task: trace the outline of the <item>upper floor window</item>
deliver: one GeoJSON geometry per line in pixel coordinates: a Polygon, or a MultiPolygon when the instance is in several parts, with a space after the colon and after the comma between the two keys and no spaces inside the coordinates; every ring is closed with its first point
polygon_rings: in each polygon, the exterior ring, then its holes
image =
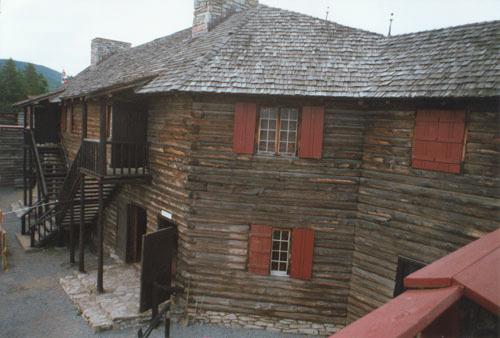
{"type": "Polygon", "coordinates": [[[259,126],[258,153],[263,154],[268,154],[288,156],[295,156],[296,154],[298,119],[299,112],[297,108],[262,107],[260,110],[259,126]]]}
{"type": "Polygon", "coordinates": [[[322,159],[325,110],[323,106],[304,106],[300,109],[296,107],[275,107],[263,106],[259,110],[256,103],[237,103],[235,107],[233,142],[233,151],[238,154],[263,154],[314,159],[322,159]]]}

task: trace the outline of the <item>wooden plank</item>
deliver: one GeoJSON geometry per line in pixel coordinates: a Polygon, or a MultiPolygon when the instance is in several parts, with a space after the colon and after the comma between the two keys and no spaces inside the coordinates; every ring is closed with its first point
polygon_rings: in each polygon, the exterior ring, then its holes
{"type": "Polygon", "coordinates": [[[448,288],[428,290],[414,290],[408,291],[335,334],[330,337],[333,338],[375,337],[394,338],[412,338],[416,336],[421,332],[452,305],[461,298],[463,291],[459,286],[453,286],[448,288]]]}

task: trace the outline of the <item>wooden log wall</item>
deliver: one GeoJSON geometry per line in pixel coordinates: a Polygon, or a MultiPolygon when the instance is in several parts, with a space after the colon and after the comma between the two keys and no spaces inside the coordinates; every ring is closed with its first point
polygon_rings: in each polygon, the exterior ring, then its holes
{"type": "Polygon", "coordinates": [[[193,254],[190,249],[187,219],[186,215],[190,212],[189,199],[189,193],[186,189],[188,160],[191,149],[193,130],[191,111],[192,106],[191,99],[185,95],[150,99],[149,103],[148,122],[148,141],[150,145],[149,157],[152,180],[150,184],[120,185],[116,194],[105,210],[104,227],[105,246],[116,252],[121,244],[117,235],[119,231],[118,227],[123,225],[124,220],[119,218],[119,210],[132,203],[142,207],[147,210],[148,232],[156,231],[158,216],[162,210],[173,213],[173,220],[177,225],[179,234],[178,261],[178,275],[177,281],[182,287],[183,283],[182,272],[187,270],[187,262],[191,259],[193,254]]]}
{"type": "MultiPolygon", "coordinates": [[[[105,244],[117,249],[118,209],[129,203],[135,203],[147,209],[148,231],[155,231],[160,210],[172,211],[180,232],[178,276],[182,286],[190,285],[190,304],[202,311],[224,312],[293,319],[342,325],[363,315],[392,298],[398,255],[429,263],[462,246],[499,226],[499,111],[472,105],[467,115],[467,141],[463,174],[458,175],[411,169],[411,151],[416,109],[364,104],[326,103],[324,152],[322,160],[268,158],[260,156],[236,155],[231,151],[235,102],[245,99],[231,96],[194,96],[180,95],[149,99],[148,128],[152,177],[151,185],[122,185],[105,212],[105,244]],[[281,277],[257,276],[247,272],[248,226],[254,223],[286,228],[313,227],[316,235],[312,281],[301,281],[281,277]]],[[[89,137],[98,137],[99,104],[92,102],[89,106],[89,137]]],[[[71,135],[69,125],[63,141],[73,155],[79,147],[79,131],[71,135]]],[[[286,99],[260,100],[256,103],[298,105],[325,103],[286,99]]],[[[81,127],[81,109],[75,108],[75,123],[81,127]]]]}
{"type": "Polygon", "coordinates": [[[415,109],[390,109],[366,113],[366,125],[363,154],[363,166],[358,201],[359,219],[357,223],[351,287],[349,299],[348,318],[349,323],[391,299],[394,291],[398,255],[426,263],[430,263],[481,236],[500,227],[500,180],[499,175],[500,141],[500,115],[497,108],[487,109],[477,105],[471,105],[467,114],[467,138],[463,173],[453,174],[411,169],[412,140],[415,122],[415,109]]]}
{"type": "MultiPolygon", "coordinates": [[[[190,276],[192,301],[204,310],[251,314],[341,325],[345,324],[354,238],[354,226],[357,214],[356,202],[362,154],[363,121],[353,112],[327,107],[325,119],[325,144],[322,160],[271,158],[263,156],[238,156],[232,150],[234,111],[237,98],[219,97],[196,97],[193,105],[194,123],[197,127],[187,185],[192,194],[192,212],[189,217],[190,233],[190,250],[193,254],[190,276]],[[258,276],[247,272],[249,224],[262,224],[282,228],[307,227],[315,229],[315,243],[312,281],[303,281],[272,276],[258,276]]],[[[280,100],[259,103],[302,106],[313,102],[280,100]]]]}
{"type": "MultiPolygon", "coordinates": [[[[14,122],[14,126],[4,126],[0,124],[0,186],[11,186],[22,187],[23,169],[23,145],[24,147],[23,131],[22,127],[19,128],[14,122]]],[[[6,122],[12,122],[9,120],[3,120],[6,122]]]]}
{"type": "MultiPolygon", "coordinates": [[[[74,125],[72,129],[70,114],[71,109],[69,106],[66,116],[66,131],[61,131],[64,145],[70,160],[74,159],[80,147],[81,141],[82,123],[83,103],[80,101],[75,101],[73,111],[74,116],[73,121],[74,125]]],[[[100,106],[99,101],[89,100],[87,108],[88,115],[87,120],[87,138],[95,139],[99,139],[99,120],[100,106]]],[[[69,101],[68,104],[72,104],[69,101]]]]}

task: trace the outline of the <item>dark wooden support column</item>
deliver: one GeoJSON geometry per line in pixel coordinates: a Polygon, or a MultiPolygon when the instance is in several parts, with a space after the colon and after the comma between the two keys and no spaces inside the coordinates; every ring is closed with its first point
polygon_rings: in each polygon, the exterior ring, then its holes
{"type": "Polygon", "coordinates": [[[107,127],[106,111],[107,107],[107,99],[101,99],[100,104],[100,131],[99,154],[99,160],[100,176],[105,176],[107,167],[106,154],[106,143],[107,139],[106,135],[107,127]]]}
{"type": "Polygon", "coordinates": [[[99,180],[99,203],[98,226],[98,263],[97,286],[97,290],[100,294],[104,292],[103,283],[103,254],[104,256],[103,247],[103,240],[104,240],[103,236],[104,232],[103,225],[103,179],[102,176],[99,180]]]}
{"type": "Polygon", "coordinates": [[[88,123],[87,119],[88,113],[88,104],[87,99],[84,99],[83,103],[82,120],[82,130],[81,137],[82,143],[84,139],[87,138],[87,127],[88,123]]]}
{"type": "Polygon", "coordinates": [[[85,219],[84,215],[85,211],[84,201],[85,197],[85,176],[83,173],[81,176],[80,189],[81,193],[80,206],[80,214],[79,237],[79,271],[83,273],[85,271],[84,256],[84,248],[85,242],[84,244],[85,228],[85,219]]]}
{"type": "MultiPolygon", "coordinates": [[[[27,165],[28,164],[27,157],[27,130],[27,121],[28,107],[24,107],[24,116],[23,123],[24,127],[23,134],[23,186],[23,199],[24,207],[26,207],[28,203],[27,194],[28,185],[28,181],[27,174],[28,176],[27,165]]],[[[26,221],[24,216],[22,219],[22,234],[25,235],[26,233],[26,221]]]]}
{"type": "Polygon", "coordinates": [[[75,263],[75,259],[76,233],[74,215],[74,207],[75,207],[74,203],[72,203],[70,211],[70,224],[71,222],[70,229],[70,263],[73,264],[75,263]]]}
{"type": "Polygon", "coordinates": [[[104,232],[103,225],[103,210],[104,206],[103,195],[103,179],[106,174],[106,127],[106,113],[107,103],[105,99],[102,99],[100,103],[100,137],[99,148],[100,170],[100,176],[98,186],[99,193],[98,194],[99,207],[98,212],[98,249],[98,263],[97,286],[97,290],[100,294],[104,292],[103,283],[103,258],[104,254],[103,249],[103,243],[104,239],[103,236],[104,232]]]}
{"type": "MultiPolygon", "coordinates": [[[[85,260],[84,256],[85,238],[85,175],[81,173],[80,190],[80,209],[79,232],[79,271],[83,273],[85,270],[85,260]]],[[[83,102],[82,119],[81,146],[82,146],[84,141],[87,136],[88,131],[87,127],[88,123],[88,103],[86,98],[83,102]]]]}

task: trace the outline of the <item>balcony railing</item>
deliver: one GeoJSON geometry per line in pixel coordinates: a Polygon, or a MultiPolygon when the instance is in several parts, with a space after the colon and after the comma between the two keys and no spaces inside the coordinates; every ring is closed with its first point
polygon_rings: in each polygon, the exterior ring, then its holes
{"type": "Polygon", "coordinates": [[[144,143],[115,141],[107,141],[103,148],[98,140],[84,139],[82,146],[82,152],[81,167],[100,176],[134,176],[146,175],[148,171],[148,144],[144,143]]]}

